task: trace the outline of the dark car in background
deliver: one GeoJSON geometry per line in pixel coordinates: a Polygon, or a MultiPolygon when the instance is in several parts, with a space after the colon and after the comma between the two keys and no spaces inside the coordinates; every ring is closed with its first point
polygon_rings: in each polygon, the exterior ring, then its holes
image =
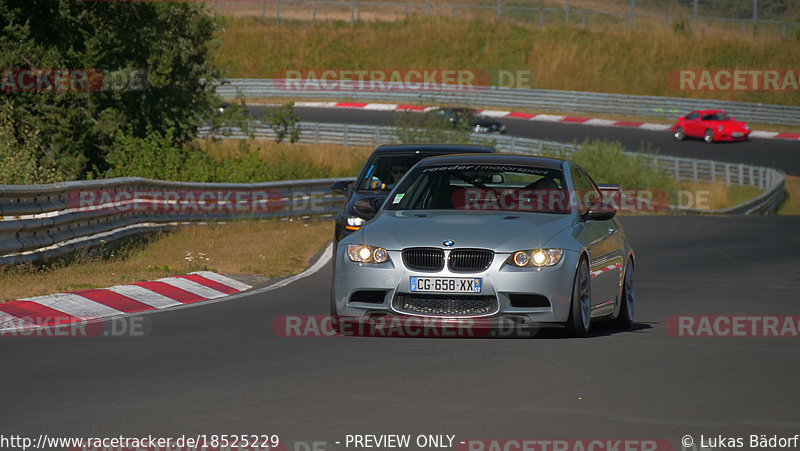
{"type": "Polygon", "coordinates": [[[337,213],[335,221],[335,245],[343,237],[359,229],[369,220],[391,190],[410,168],[424,158],[439,155],[467,153],[493,153],[494,149],[488,146],[476,145],[434,144],[404,144],[400,145],[382,145],[374,150],[355,181],[342,181],[334,183],[330,188],[334,192],[348,195],[343,208],[337,213]]]}
{"type": "Polygon", "coordinates": [[[494,119],[483,115],[474,109],[466,108],[438,108],[430,111],[429,113],[442,120],[449,121],[455,128],[464,118],[468,118],[471,131],[478,133],[493,133],[506,134],[506,126],[494,119]]]}

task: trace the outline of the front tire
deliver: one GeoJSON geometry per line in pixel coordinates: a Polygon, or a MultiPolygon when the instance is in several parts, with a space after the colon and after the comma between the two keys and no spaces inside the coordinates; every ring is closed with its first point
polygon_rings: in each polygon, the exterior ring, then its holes
{"type": "Polygon", "coordinates": [[[675,140],[679,141],[683,141],[685,138],[685,133],[682,127],[677,127],[673,135],[675,140]]]}
{"type": "Polygon", "coordinates": [[[582,338],[588,335],[590,328],[591,302],[590,279],[589,268],[586,259],[582,258],[580,262],[574,278],[570,308],[570,314],[566,326],[569,334],[574,337],[582,338]]]}
{"type": "Polygon", "coordinates": [[[623,281],[623,285],[620,303],[620,310],[614,326],[620,329],[627,330],[631,328],[633,324],[634,316],[635,299],[633,279],[633,273],[634,267],[633,262],[629,259],[626,265],[623,281]]]}
{"type": "Polygon", "coordinates": [[[710,144],[714,142],[714,135],[713,130],[709,129],[707,129],[705,133],[704,140],[705,142],[710,144]]]}

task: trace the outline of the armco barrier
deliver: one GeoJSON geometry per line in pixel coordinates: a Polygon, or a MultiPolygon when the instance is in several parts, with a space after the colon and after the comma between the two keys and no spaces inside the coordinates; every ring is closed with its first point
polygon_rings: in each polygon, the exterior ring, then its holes
{"type": "Polygon", "coordinates": [[[343,203],[343,196],[332,193],[328,188],[334,181],[347,179],[323,179],[244,184],[190,183],[152,180],[140,178],[118,178],[103,180],[58,183],[48,185],[0,186],[0,264],[21,263],[60,255],[110,242],[139,233],[164,229],[191,222],[223,221],[236,219],[326,216],[334,214],[343,203]]]}
{"type": "Polygon", "coordinates": [[[216,89],[217,94],[224,98],[234,98],[239,92],[246,98],[276,99],[280,98],[299,99],[333,99],[338,100],[398,102],[413,104],[457,105],[491,107],[503,107],[544,111],[615,114],[629,116],[658,117],[672,119],[696,109],[724,109],[730,114],[748,122],[768,124],[800,126],[800,107],[742,102],[651,96],[641,96],[587,92],[534,89],[517,89],[491,86],[480,89],[460,90],[454,86],[414,83],[385,83],[386,89],[373,91],[356,89],[358,81],[336,81],[337,89],[301,90],[288,88],[292,80],[254,79],[229,79],[216,89]]]}
{"type": "MultiPolygon", "coordinates": [[[[330,216],[339,209],[345,197],[329,192],[329,186],[336,181],[350,178],[287,181],[243,184],[171,182],[136,178],[111,179],[38,185],[0,185],[0,264],[15,264],[53,257],[93,247],[144,232],[164,229],[192,222],[214,222],[241,219],[330,216]]],[[[660,156],[655,156],[652,163],[679,180],[706,181],[723,181],[727,184],[756,186],[764,190],[760,196],[726,210],[710,211],[671,207],[673,213],[696,214],[753,214],[773,211],[783,199],[784,174],[778,170],[756,166],[660,156]]],[[[301,142],[370,146],[397,141],[393,127],[358,126],[341,124],[302,123],[301,142]]],[[[476,135],[472,136],[476,142],[493,141],[496,148],[501,151],[524,154],[540,154],[547,151],[568,155],[577,149],[576,145],[504,136],[476,135]]],[[[274,138],[273,132],[267,128],[255,128],[256,136],[274,138]]],[[[244,137],[233,129],[232,136],[244,137]]]]}

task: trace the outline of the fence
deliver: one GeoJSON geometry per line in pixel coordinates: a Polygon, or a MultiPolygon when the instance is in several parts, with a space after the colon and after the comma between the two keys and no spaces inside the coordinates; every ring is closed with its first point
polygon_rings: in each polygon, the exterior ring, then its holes
{"type": "Polygon", "coordinates": [[[229,79],[216,89],[218,95],[224,98],[235,98],[239,92],[246,98],[273,99],[277,98],[354,100],[363,102],[374,101],[451,105],[488,106],[563,112],[599,113],[667,118],[671,119],[697,109],[725,109],[729,114],[754,123],[774,124],[800,126],[800,107],[739,102],[652,96],[643,96],[587,92],[532,89],[518,89],[495,86],[465,89],[452,85],[413,83],[385,83],[385,89],[372,91],[355,89],[358,82],[341,80],[336,82],[337,89],[316,89],[312,90],[288,89],[295,80],[251,79],[229,79]]]}
{"type": "MultiPolygon", "coordinates": [[[[139,178],[118,178],[114,179],[40,185],[0,186],[0,264],[15,264],[63,255],[99,246],[140,233],[165,229],[192,222],[225,221],[234,219],[330,216],[340,208],[344,198],[329,191],[328,187],[338,179],[303,180],[247,184],[191,183],[151,180],[139,178]]],[[[765,191],[761,195],[742,204],[722,211],[705,211],[676,207],[670,208],[674,212],[696,214],[761,213],[773,210],[783,199],[784,174],[774,169],[747,165],[662,156],[654,156],[652,163],[679,180],[704,181],[723,181],[727,184],[755,186],[765,191]]],[[[396,141],[396,129],[389,127],[310,123],[302,123],[301,142],[331,143],[349,146],[382,144],[396,141]]],[[[568,155],[577,149],[576,145],[505,136],[491,136],[498,150],[523,154],[539,154],[550,151],[568,155]]],[[[255,127],[256,137],[275,138],[272,129],[255,127]]],[[[473,134],[474,141],[484,141],[488,136],[473,134]]],[[[244,138],[242,134],[232,130],[230,136],[244,138]]]]}
{"type": "MultiPolygon", "coordinates": [[[[785,38],[800,30],[800,22],[759,18],[757,9],[749,18],[717,17],[702,14],[696,7],[676,12],[673,5],[648,5],[644,2],[632,0],[615,11],[587,9],[571,6],[569,0],[564,0],[563,6],[544,6],[540,3],[526,4],[520,1],[498,0],[475,1],[468,3],[440,0],[401,2],[358,0],[256,0],[244,1],[206,0],[207,4],[213,4],[214,13],[257,16],[276,19],[303,19],[310,20],[327,19],[346,20],[352,24],[356,21],[375,18],[383,20],[404,19],[414,14],[430,15],[434,14],[448,16],[452,18],[476,14],[498,20],[511,19],[531,22],[541,27],[579,24],[585,28],[595,22],[622,25],[630,29],[638,27],[649,29],[655,24],[662,24],[668,30],[672,29],[674,23],[683,24],[696,32],[704,31],[711,26],[728,24],[743,35],[760,30],[769,29],[785,38]]],[[[749,7],[753,4],[747,0],[741,1],[749,7]]]]}

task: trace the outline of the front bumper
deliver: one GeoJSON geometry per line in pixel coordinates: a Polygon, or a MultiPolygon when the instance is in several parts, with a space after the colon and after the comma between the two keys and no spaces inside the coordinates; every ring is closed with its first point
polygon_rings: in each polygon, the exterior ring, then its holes
{"type": "MultiPolygon", "coordinates": [[[[401,251],[389,251],[390,261],[380,264],[363,264],[352,262],[345,254],[345,246],[338,246],[333,281],[332,299],[338,316],[363,317],[371,315],[397,315],[428,318],[455,319],[479,318],[486,319],[509,319],[515,322],[528,323],[565,323],[569,316],[573,280],[579,257],[577,252],[565,251],[563,258],[556,266],[543,268],[517,268],[504,264],[509,254],[496,254],[488,270],[474,273],[451,272],[447,267],[437,272],[414,271],[404,267],[401,251]],[[410,280],[413,276],[432,277],[482,278],[481,293],[475,293],[474,297],[486,297],[496,300],[496,307],[485,312],[450,315],[446,313],[429,314],[402,308],[402,303],[395,302],[399,296],[425,296],[421,293],[410,293],[410,280]],[[520,305],[521,295],[535,295],[537,300],[546,298],[546,303],[539,302],[534,306],[520,305]]],[[[458,294],[458,298],[469,298],[472,294],[458,294]]],[[[430,298],[441,298],[433,294],[430,298]]]]}
{"type": "Polygon", "coordinates": [[[738,131],[733,131],[723,130],[722,132],[716,131],[713,133],[715,134],[714,139],[717,141],[737,141],[749,139],[748,138],[751,131],[749,130],[738,131]]]}

